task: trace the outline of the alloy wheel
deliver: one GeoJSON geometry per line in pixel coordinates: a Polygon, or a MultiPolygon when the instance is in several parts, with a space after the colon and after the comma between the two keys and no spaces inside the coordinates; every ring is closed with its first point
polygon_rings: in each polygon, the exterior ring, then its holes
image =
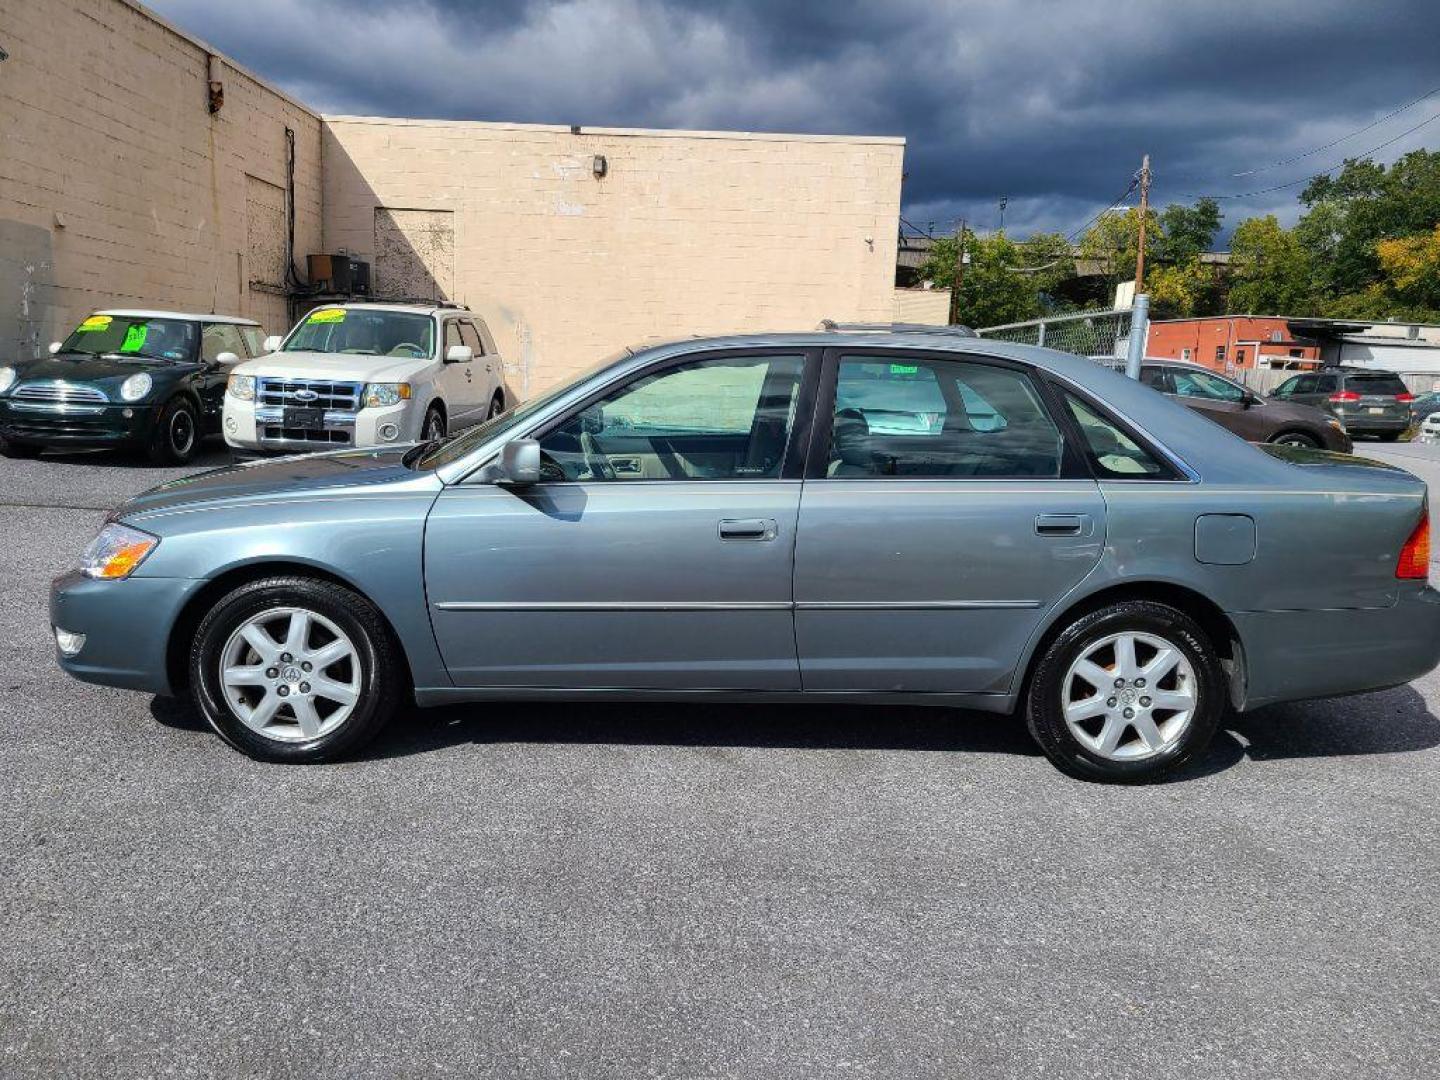
{"type": "Polygon", "coordinates": [[[361,674],[358,652],[353,642],[334,622],[313,611],[297,607],[275,607],[252,616],[234,630],[221,652],[219,674],[227,706],[242,723],[262,736],[282,742],[297,742],[318,738],[336,729],[348,719],[360,698],[361,674]]]}
{"type": "Polygon", "coordinates": [[[1128,632],[1106,636],[1090,644],[1070,666],[1062,683],[1062,711],[1070,732],[1088,751],[1111,761],[1132,761],[1153,757],[1174,746],[1184,735],[1198,707],[1197,678],[1193,666],[1180,647],[1156,635],[1128,632]]]}
{"type": "Polygon", "coordinates": [[[194,419],[186,408],[179,408],[172,414],[169,433],[171,448],[175,455],[182,457],[190,452],[195,437],[195,428],[194,419]]]}

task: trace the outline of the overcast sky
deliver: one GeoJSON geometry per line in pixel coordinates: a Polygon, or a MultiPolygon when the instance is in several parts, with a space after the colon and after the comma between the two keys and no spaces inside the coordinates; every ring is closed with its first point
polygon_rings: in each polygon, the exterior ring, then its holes
{"type": "MultiPolygon", "coordinates": [[[[148,0],[158,11],[323,112],[595,125],[903,135],[907,140],[904,215],[918,226],[948,229],[962,214],[982,230],[996,227],[999,196],[1009,195],[1006,225],[1017,236],[1039,229],[1071,232],[1124,191],[1144,151],[1151,153],[1157,202],[1182,201],[1193,193],[1243,193],[1287,183],[1361,153],[1440,113],[1440,94],[1330,149],[1289,164],[1238,176],[1329,142],[1440,86],[1440,0],[989,0],[983,3],[934,0],[469,0],[393,4],[372,0],[148,0]]],[[[1298,187],[1223,202],[1228,228],[1246,215],[1271,211],[1293,221],[1298,187]]],[[[1382,161],[1419,146],[1440,148],[1440,120],[1375,153],[1382,161]]]]}

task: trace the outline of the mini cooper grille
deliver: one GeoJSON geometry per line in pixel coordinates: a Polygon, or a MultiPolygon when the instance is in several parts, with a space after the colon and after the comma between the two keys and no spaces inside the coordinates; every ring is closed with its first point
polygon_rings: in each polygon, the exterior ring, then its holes
{"type": "Polygon", "coordinates": [[[23,383],[12,392],[12,398],[18,400],[59,404],[76,404],[105,403],[109,400],[103,391],[93,387],[69,384],[61,381],[23,383]]]}
{"type": "Polygon", "coordinates": [[[257,398],[260,405],[314,408],[327,410],[353,412],[360,408],[363,383],[321,380],[285,379],[261,377],[258,381],[257,398]]]}

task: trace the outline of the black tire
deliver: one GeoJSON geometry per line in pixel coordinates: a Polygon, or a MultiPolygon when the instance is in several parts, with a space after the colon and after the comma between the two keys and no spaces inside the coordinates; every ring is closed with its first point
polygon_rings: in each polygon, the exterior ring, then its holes
{"type": "Polygon", "coordinates": [[[364,597],[333,582],[300,576],[276,576],[241,585],[218,601],[203,619],[196,632],[189,659],[190,688],[196,707],[221,737],[248,756],[261,761],[298,764],[332,761],[350,755],[375,736],[396,715],[406,692],[405,663],[379,611],[364,597]],[[238,628],[256,616],[274,608],[296,608],[325,618],[341,629],[354,645],[358,666],[359,695],[350,714],[333,729],[314,738],[289,741],[271,737],[249,727],[229,704],[219,674],[225,647],[238,628]]]}
{"type": "Polygon", "coordinates": [[[42,449],[41,445],[10,440],[4,440],[0,445],[0,452],[6,457],[12,459],[30,459],[38,456],[42,449]]]}
{"type": "Polygon", "coordinates": [[[198,411],[188,398],[182,396],[173,398],[161,407],[148,450],[149,459],[157,465],[184,465],[193,460],[198,452],[201,440],[201,431],[198,411]]]}
{"type": "Polygon", "coordinates": [[[1286,431],[1276,435],[1269,441],[1273,444],[1285,445],[1311,449],[1319,449],[1322,441],[1307,433],[1299,431],[1286,431]]]}
{"type": "Polygon", "coordinates": [[[502,391],[497,390],[491,400],[487,413],[486,419],[488,420],[500,415],[505,411],[505,403],[504,396],[502,391]]]}
{"type": "Polygon", "coordinates": [[[447,430],[446,416],[443,408],[436,404],[432,404],[428,409],[422,422],[421,441],[427,441],[445,437],[447,430]]]}
{"type": "MultiPolygon", "coordinates": [[[[1187,613],[1153,601],[1125,601],[1079,616],[1046,646],[1034,665],[1024,705],[1028,728],[1044,753],[1060,771],[1082,780],[1118,783],[1149,783],[1184,765],[1208,745],[1228,704],[1226,677],[1206,632],[1187,613]],[[1188,660],[1195,677],[1195,704],[1189,721],[1166,748],[1137,760],[1117,760],[1097,754],[1078,740],[1065,719],[1066,681],[1072,664],[1108,636],[1120,633],[1138,633],[1163,639],[1188,660]]],[[[1138,727],[1130,734],[1138,740],[1138,727]]]]}

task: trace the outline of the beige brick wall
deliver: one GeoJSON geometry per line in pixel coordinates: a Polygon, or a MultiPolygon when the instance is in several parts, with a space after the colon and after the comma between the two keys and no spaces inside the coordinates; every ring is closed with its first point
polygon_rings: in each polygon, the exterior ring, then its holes
{"type": "Polygon", "coordinates": [[[68,330],[86,311],[103,306],[148,306],[261,315],[271,331],[283,330],[285,302],[248,289],[250,240],[247,218],[247,175],[284,189],[286,126],[296,131],[296,249],[300,256],[320,248],[320,121],[316,115],[228,62],[221,66],[225,105],[214,118],[207,110],[207,48],[128,0],[0,0],[0,39],[11,57],[0,65],[0,356],[27,355],[68,330]]]}
{"type": "MultiPolygon", "coordinates": [[[[420,280],[449,282],[449,298],[468,303],[489,321],[507,357],[511,385],[526,397],[625,344],[649,338],[770,329],[813,329],[822,317],[879,323],[891,319],[903,139],[590,129],[576,136],[567,127],[327,117],[323,136],[324,244],[374,261],[377,209],[445,212],[433,220],[453,223],[453,250],[437,244],[448,264],[420,280]],[[591,162],[597,153],[607,158],[607,176],[595,178],[591,162]]],[[[395,257],[386,225],[387,266],[395,257]]]]}
{"type": "Polygon", "coordinates": [[[893,292],[893,321],[899,323],[943,326],[949,323],[950,293],[946,289],[924,289],[896,288],[893,292]]]}

